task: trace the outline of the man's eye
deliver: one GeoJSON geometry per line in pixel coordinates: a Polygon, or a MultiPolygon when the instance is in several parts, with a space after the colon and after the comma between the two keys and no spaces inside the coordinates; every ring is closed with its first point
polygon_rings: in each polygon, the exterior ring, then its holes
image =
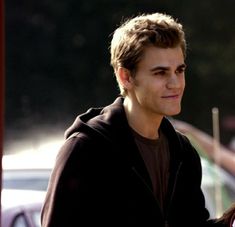
{"type": "Polygon", "coordinates": [[[185,68],[181,68],[177,70],[176,73],[184,73],[185,72],[185,68]]]}
{"type": "Polygon", "coordinates": [[[154,73],[154,75],[158,75],[162,76],[166,74],[166,72],[162,70],[163,71],[158,71],[154,73]]]}

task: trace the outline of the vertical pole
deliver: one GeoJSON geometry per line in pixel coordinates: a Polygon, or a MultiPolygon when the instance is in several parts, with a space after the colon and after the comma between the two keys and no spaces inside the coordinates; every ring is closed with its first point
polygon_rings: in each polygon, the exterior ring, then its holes
{"type": "MultiPolygon", "coordinates": [[[[4,0],[0,0],[0,201],[1,201],[2,178],[2,162],[4,138],[4,112],[5,94],[5,48],[5,26],[4,13],[4,0]]],[[[1,221],[1,204],[0,202],[0,219],[1,221]]]]}
{"type": "Polygon", "coordinates": [[[213,129],[213,138],[214,154],[215,166],[214,164],[215,170],[215,175],[216,173],[215,182],[215,194],[216,210],[216,214],[217,218],[221,216],[222,214],[223,209],[222,202],[222,196],[221,179],[218,167],[220,166],[220,135],[219,130],[220,132],[219,125],[219,112],[218,108],[214,107],[212,110],[213,129]]]}

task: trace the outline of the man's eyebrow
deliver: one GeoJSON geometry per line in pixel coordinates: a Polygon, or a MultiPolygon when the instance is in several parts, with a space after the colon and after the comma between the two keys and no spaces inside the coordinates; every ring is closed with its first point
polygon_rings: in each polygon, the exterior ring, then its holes
{"type": "Polygon", "coordinates": [[[150,69],[150,71],[153,71],[151,72],[158,70],[166,70],[164,71],[169,70],[170,67],[160,66],[156,66],[150,69]]]}
{"type": "MultiPolygon", "coordinates": [[[[170,69],[170,67],[164,66],[156,66],[150,69],[150,71],[153,71],[151,72],[158,70],[162,70],[166,71],[170,69]]],[[[186,68],[186,64],[184,63],[182,64],[181,64],[176,68],[186,68]]]]}
{"type": "Polygon", "coordinates": [[[176,68],[186,68],[186,64],[184,63],[180,65],[176,68]]]}

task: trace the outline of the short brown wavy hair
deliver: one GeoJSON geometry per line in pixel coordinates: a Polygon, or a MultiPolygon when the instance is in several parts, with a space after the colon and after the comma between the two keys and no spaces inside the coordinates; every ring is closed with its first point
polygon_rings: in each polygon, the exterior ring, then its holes
{"type": "MultiPolygon", "coordinates": [[[[183,26],[169,15],[161,13],[155,13],[151,14],[142,14],[127,20],[119,27],[114,31],[113,36],[111,43],[110,49],[111,55],[111,64],[115,73],[118,67],[123,67],[127,69],[134,75],[137,65],[141,59],[141,57],[143,54],[145,47],[152,45],[157,47],[166,48],[172,48],[180,46],[182,50],[185,58],[186,56],[186,45],[185,34],[183,30],[183,26]]],[[[121,93],[125,93],[124,92],[120,86],[121,93]]]]}

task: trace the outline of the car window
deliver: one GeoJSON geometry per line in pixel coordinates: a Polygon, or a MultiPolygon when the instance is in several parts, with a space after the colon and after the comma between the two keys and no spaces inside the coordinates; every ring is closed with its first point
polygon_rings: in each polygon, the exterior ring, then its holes
{"type": "Polygon", "coordinates": [[[50,175],[51,171],[50,169],[39,169],[35,170],[31,169],[5,169],[7,170],[3,170],[3,186],[1,186],[5,189],[19,189],[38,190],[46,190],[50,175]]]}
{"type": "Polygon", "coordinates": [[[4,179],[3,184],[3,188],[6,189],[17,189],[34,190],[45,190],[47,189],[48,179],[38,179],[34,178],[24,179],[16,179],[13,178],[9,179],[4,179]]]}
{"type": "Polygon", "coordinates": [[[29,227],[26,220],[24,215],[23,214],[19,214],[21,215],[16,216],[11,226],[12,227],[29,227]]]}

